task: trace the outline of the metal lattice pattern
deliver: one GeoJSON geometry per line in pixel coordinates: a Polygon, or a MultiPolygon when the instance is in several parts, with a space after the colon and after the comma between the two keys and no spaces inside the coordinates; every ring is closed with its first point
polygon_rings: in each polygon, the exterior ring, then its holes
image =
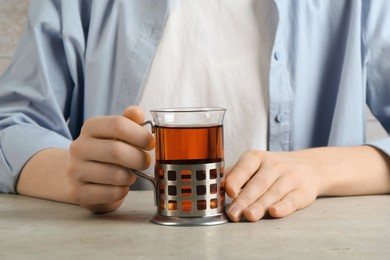
{"type": "Polygon", "coordinates": [[[159,214],[164,216],[187,217],[200,217],[217,215],[223,213],[225,204],[224,175],[224,162],[217,162],[217,163],[183,165],[169,164],[158,164],[156,170],[156,176],[158,180],[159,206],[159,214]]]}

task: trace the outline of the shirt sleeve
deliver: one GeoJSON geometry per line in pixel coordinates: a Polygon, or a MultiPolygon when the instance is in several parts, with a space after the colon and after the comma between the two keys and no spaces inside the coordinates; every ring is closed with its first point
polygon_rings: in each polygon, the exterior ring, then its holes
{"type": "MultiPolygon", "coordinates": [[[[69,112],[72,105],[72,96],[73,90],[77,84],[72,74],[71,67],[77,67],[77,64],[69,64],[69,58],[73,58],[65,50],[62,32],[63,25],[61,20],[60,7],[60,1],[33,1],[29,13],[28,23],[23,36],[14,56],[10,66],[0,78],[0,193],[15,193],[17,180],[23,167],[32,156],[43,149],[52,148],[59,148],[68,149],[72,138],[68,125],[69,112]]],[[[75,43],[80,41],[75,37],[75,43]]]]}
{"type": "MultiPolygon", "coordinates": [[[[367,68],[367,103],[371,110],[373,115],[377,118],[388,134],[390,133],[390,40],[390,16],[388,15],[390,11],[390,1],[363,1],[363,8],[365,15],[363,21],[363,44],[367,50],[365,60],[367,68]]],[[[390,156],[390,137],[385,139],[374,141],[368,144],[375,146],[390,156]]]]}

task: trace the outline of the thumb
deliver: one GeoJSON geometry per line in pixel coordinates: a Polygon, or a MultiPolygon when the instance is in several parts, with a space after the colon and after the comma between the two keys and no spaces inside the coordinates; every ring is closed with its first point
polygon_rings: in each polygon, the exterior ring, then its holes
{"type": "MultiPolygon", "coordinates": [[[[123,112],[123,116],[134,122],[138,124],[142,124],[145,120],[144,113],[142,109],[138,106],[128,106],[123,112]]],[[[148,134],[147,144],[145,144],[144,149],[149,151],[155,147],[155,142],[153,136],[150,134],[148,134]]]]}
{"type": "Polygon", "coordinates": [[[143,123],[144,121],[144,113],[142,109],[138,106],[128,106],[123,112],[123,116],[139,124],[143,123]]]}

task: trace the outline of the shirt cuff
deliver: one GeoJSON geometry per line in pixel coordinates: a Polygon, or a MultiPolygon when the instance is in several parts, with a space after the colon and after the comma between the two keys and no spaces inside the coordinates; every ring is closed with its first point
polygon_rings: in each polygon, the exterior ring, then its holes
{"type": "Polygon", "coordinates": [[[0,131],[0,192],[5,193],[16,193],[16,184],[22,169],[26,163],[33,155],[42,150],[49,148],[58,148],[69,149],[69,145],[73,141],[57,133],[41,127],[29,125],[15,125],[6,128],[0,131]]]}
{"type": "Polygon", "coordinates": [[[367,143],[367,144],[372,146],[382,151],[390,157],[390,138],[385,138],[387,139],[383,139],[367,143]]]}

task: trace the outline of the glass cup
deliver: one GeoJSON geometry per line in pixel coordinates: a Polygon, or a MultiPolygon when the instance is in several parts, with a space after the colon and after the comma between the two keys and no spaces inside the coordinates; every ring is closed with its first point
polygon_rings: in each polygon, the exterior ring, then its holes
{"type": "Polygon", "coordinates": [[[200,108],[170,108],[150,110],[154,122],[148,121],[142,125],[150,124],[156,139],[154,177],[133,169],[128,170],[133,173],[152,182],[154,186],[157,209],[157,214],[150,220],[155,223],[165,225],[193,226],[200,225],[214,225],[228,222],[225,213],[224,164],[223,125],[223,121],[226,109],[222,108],[204,107],[200,108]]]}

